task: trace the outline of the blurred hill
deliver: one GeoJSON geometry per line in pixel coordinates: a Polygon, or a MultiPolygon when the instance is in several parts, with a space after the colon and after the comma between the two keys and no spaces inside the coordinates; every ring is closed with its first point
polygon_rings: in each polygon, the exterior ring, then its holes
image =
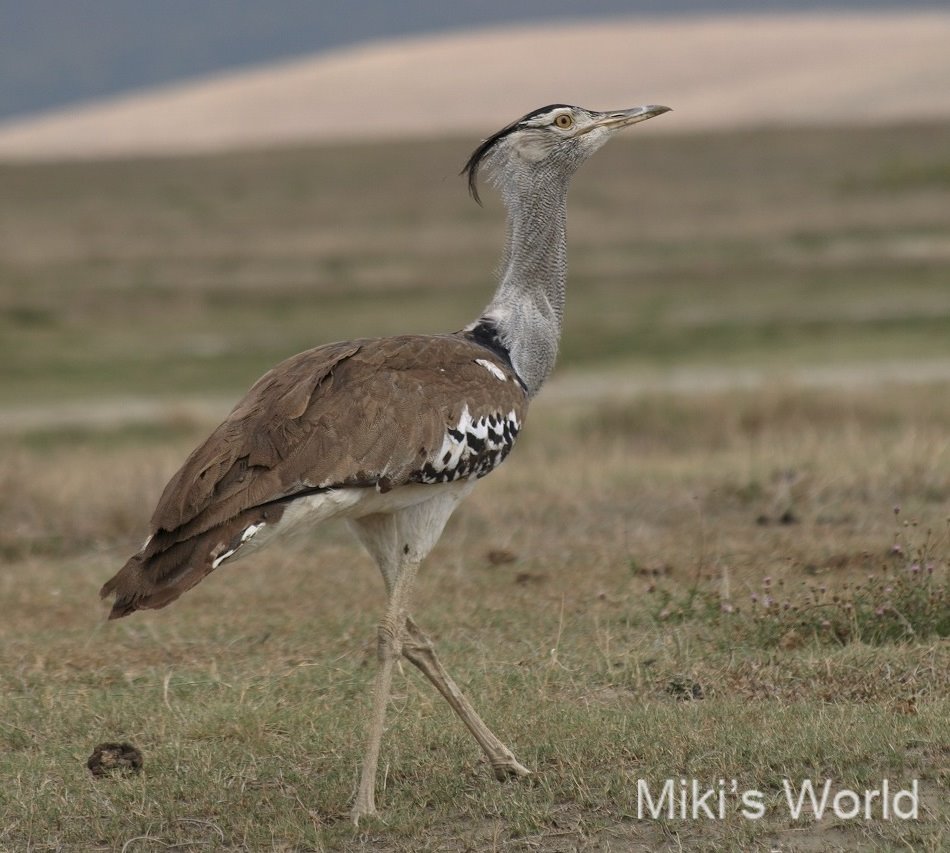
{"type": "Polygon", "coordinates": [[[200,0],[91,0],[79,4],[73,0],[0,0],[0,119],[228,70],[310,54],[372,39],[437,33],[455,29],[621,14],[663,14],[851,8],[945,6],[945,0],[657,0],[534,0],[484,0],[478,3],[440,3],[433,0],[360,0],[356,3],[345,0],[200,0]]]}
{"type": "Polygon", "coordinates": [[[649,101],[670,104],[676,112],[646,132],[744,126],[869,123],[950,117],[950,13],[939,11],[640,17],[513,26],[379,41],[242,71],[236,71],[0,125],[0,159],[51,159],[184,153],[357,138],[396,138],[486,131],[531,107],[558,100],[607,109],[649,101]]]}

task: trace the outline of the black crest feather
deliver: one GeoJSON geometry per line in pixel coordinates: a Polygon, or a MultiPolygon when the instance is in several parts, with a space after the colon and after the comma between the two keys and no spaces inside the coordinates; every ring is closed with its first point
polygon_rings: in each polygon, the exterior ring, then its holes
{"type": "Polygon", "coordinates": [[[498,141],[517,129],[525,122],[540,115],[555,109],[570,107],[566,104],[551,104],[532,111],[506,126],[483,141],[473,152],[459,174],[467,175],[469,193],[476,202],[481,206],[481,200],[478,192],[477,181],[478,173],[481,163],[498,141]]]}

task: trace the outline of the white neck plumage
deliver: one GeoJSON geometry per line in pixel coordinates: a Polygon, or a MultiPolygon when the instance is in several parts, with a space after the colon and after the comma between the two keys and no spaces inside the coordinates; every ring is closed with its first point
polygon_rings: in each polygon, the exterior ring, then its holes
{"type": "Polygon", "coordinates": [[[495,325],[499,340],[508,352],[514,369],[521,378],[530,397],[536,394],[554,367],[561,330],[566,288],[566,208],[567,180],[555,174],[547,176],[526,168],[509,172],[501,184],[508,213],[507,238],[500,283],[481,319],[495,325]]]}

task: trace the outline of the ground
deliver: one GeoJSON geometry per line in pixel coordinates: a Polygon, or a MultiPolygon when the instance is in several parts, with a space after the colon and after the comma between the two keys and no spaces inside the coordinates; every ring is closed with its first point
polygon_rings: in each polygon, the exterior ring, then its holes
{"type": "Polygon", "coordinates": [[[0,209],[0,483],[0,777],[0,850],[722,850],[945,849],[950,838],[950,610],[946,601],[950,553],[950,280],[950,126],[908,128],[754,133],[615,143],[578,175],[571,199],[571,286],[560,375],[534,404],[515,453],[465,501],[421,573],[414,611],[453,674],[492,727],[536,773],[529,783],[496,784],[473,742],[415,670],[398,677],[380,766],[380,818],[353,830],[346,813],[356,786],[374,666],[374,626],[385,602],[378,573],[342,527],[329,526],[220,570],[169,609],[106,624],[96,591],[140,541],[159,491],[183,457],[254,378],[293,350],[348,335],[460,328],[486,300],[502,233],[497,203],[480,212],[451,176],[466,154],[462,143],[277,152],[194,160],[4,168],[0,209]],[[792,819],[782,785],[811,779],[840,791],[919,785],[919,819],[792,819]],[[703,787],[761,791],[765,816],[747,820],[730,792],[723,819],[637,818],[637,784],[697,779],[703,787]],[[86,762],[101,743],[130,744],[142,752],[142,769],[91,775],[86,762]]]}

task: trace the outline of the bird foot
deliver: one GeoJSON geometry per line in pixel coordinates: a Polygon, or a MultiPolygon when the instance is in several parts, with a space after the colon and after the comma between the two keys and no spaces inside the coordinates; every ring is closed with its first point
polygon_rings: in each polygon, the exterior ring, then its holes
{"type": "Polygon", "coordinates": [[[358,797],[352,808],[350,815],[353,824],[358,827],[362,819],[369,818],[374,818],[378,816],[378,812],[373,801],[364,802],[364,798],[358,797]]]}
{"type": "Polygon", "coordinates": [[[505,782],[512,778],[524,777],[532,775],[532,772],[521,764],[512,756],[503,760],[492,762],[492,768],[495,778],[500,782],[505,782]]]}

